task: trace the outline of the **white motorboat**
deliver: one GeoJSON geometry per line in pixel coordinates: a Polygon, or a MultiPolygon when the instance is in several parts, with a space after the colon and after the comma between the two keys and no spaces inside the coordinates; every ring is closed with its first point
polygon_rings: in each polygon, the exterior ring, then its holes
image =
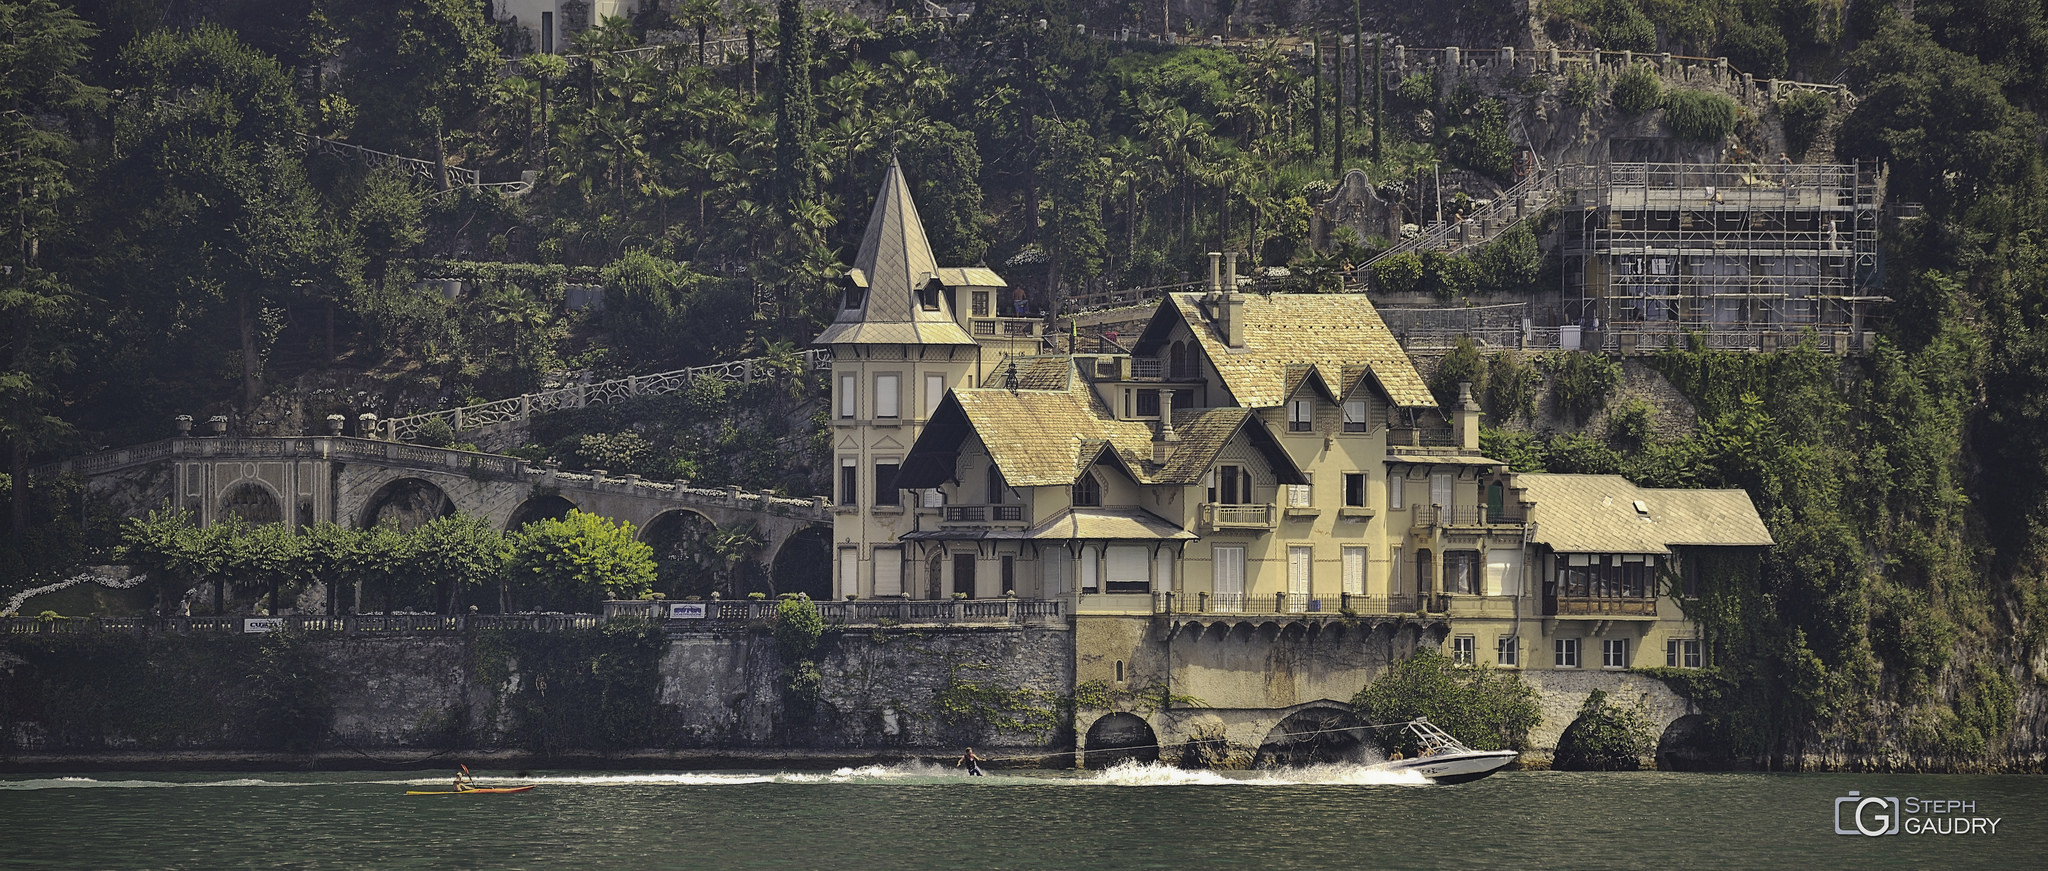
{"type": "Polygon", "coordinates": [[[1371,766],[1375,770],[1394,772],[1416,772],[1436,783],[1450,784],[1468,782],[1486,777],[1516,760],[1520,754],[1511,750],[1473,750],[1424,718],[1419,718],[1402,725],[1416,737],[1420,750],[1416,757],[1393,759],[1371,766]]]}

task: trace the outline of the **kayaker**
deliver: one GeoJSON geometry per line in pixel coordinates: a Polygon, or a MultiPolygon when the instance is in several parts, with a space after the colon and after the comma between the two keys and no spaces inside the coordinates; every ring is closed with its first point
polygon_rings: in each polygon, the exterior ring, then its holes
{"type": "Polygon", "coordinates": [[[965,767],[969,776],[982,776],[984,773],[978,764],[981,758],[977,756],[972,748],[967,747],[964,754],[956,764],[956,767],[965,767]]]}
{"type": "Polygon", "coordinates": [[[467,791],[474,788],[468,769],[463,764],[459,769],[454,778],[454,790],[458,792],[467,791]]]}

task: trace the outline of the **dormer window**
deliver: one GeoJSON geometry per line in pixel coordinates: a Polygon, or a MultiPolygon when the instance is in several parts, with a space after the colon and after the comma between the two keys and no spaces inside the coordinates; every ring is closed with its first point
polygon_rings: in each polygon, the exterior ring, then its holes
{"type": "Polygon", "coordinates": [[[860,309],[864,303],[865,291],[857,286],[850,285],[843,290],[842,307],[848,310],[860,309]]]}
{"type": "Polygon", "coordinates": [[[1362,433],[1368,430],[1368,412],[1366,400],[1360,399],[1352,399],[1343,403],[1343,423],[1344,431],[1350,433],[1362,433]]]}
{"type": "Polygon", "coordinates": [[[1290,432],[1308,432],[1312,430],[1314,412],[1312,400],[1304,399],[1294,399],[1289,401],[1288,408],[1288,428],[1290,432]]]}
{"type": "Polygon", "coordinates": [[[924,285],[919,292],[920,305],[924,311],[940,311],[939,298],[942,285],[938,279],[933,278],[924,285]]]}
{"type": "Polygon", "coordinates": [[[1101,484],[1092,472],[1083,474],[1073,485],[1073,506],[1078,507],[1099,507],[1102,503],[1101,484]]]}

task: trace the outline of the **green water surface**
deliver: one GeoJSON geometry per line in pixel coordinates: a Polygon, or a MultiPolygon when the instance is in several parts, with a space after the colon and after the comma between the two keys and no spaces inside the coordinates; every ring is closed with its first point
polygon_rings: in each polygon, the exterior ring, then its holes
{"type": "Polygon", "coordinates": [[[371,772],[16,775],[0,779],[0,868],[931,869],[1776,868],[2042,867],[2048,860],[2048,779],[2024,776],[1941,776],[1510,772],[1454,787],[1393,780],[1354,766],[1223,774],[1131,765],[1104,772],[999,773],[972,779],[950,769],[909,765],[820,772],[536,772],[522,779],[479,770],[481,785],[538,784],[529,794],[407,797],[405,790],[446,788],[447,778],[371,772]],[[1833,833],[1836,801],[1853,790],[1869,796],[1975,801],[1973,816],[2000,819],[1996,834],[1844,836],[1833,833]]]}

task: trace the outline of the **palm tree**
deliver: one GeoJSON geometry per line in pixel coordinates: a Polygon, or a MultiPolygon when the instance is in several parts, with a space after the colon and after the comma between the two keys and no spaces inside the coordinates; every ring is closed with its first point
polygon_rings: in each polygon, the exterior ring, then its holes
{"type": "Polygon", "coordinates": [[[775,19],[766,5],[749,0],[738,5],[733,15],[733,22],[743,29],[747,45],[747,60],[749,71],[749,96],[759,97],[757,54],[757,43],[759,35],[772,29],[775,19]]]}
{"type": "Polygon", "coordinates": [[[697,36],[698,63],[701,67],[707,65],[706,53],[707,31],[714,27],[722,27],[728,20],[719,0],[686,0],[671,16],[677,25],[694,28],[697,36]]]}

